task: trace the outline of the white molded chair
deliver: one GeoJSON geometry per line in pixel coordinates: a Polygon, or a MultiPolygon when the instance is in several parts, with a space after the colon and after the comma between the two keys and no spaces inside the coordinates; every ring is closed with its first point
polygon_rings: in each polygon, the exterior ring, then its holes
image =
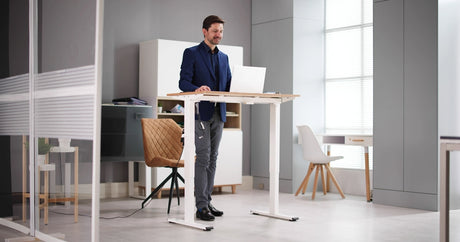
{"type": "Polygon", "coordinates": [[[299,133],[299,139],[301,140],[301,144],[303,153],[303,157],[305,160],[310,162],[307,173],[304,179],[295,194],[296,197],[302,189],[302,194],[305,193],[308,183],[309,178],[312,172],[316,169],[313,192],[312,195],[312,201],[315,197],[319,172],[321,172],[321,175],[323,187],[323,192],[325,196],[327,192],[327,189],[323,168],[327,171],[327,173],[337,188],[342,197],[342,198],[346,198],[336,179],[331,170],[329,165],[331,161],[332,161],[344,158],[341,156],[329,156],[325,155],[321,148],[319,143],[315,135],[309,126],[305,125],[297,126],[299,133]]]}

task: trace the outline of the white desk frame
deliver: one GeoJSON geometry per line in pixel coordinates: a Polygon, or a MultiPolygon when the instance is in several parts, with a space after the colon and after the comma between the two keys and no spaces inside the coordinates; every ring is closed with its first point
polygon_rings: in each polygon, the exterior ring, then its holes
{"type": "Polygon", "coordinates": [[[151,179],[151,167],[149,167],[145,165],[145,161],[128,161],[128,191],[129,197],[133,198],[142,199],[142,200],[148,197],[151,191],[152,184],[151,179]],[[146,166],[145,167],[145,194],[144,196],[135,194],[134,177],[134,166],[135,162],[136,162],[140,165],[146,166]]]}
{"type": "Polygon", "coordinates": [[[366,196],[367,202],[372,202],[372,197],[370,189],[370,180],[369,157],[369,147],[373,145],[373,134],[322,134],[318,135],[321,143],[327,145],[327,155],[330,155],[330,145],[336,144],[345,145],[350,145],[361,146],[364,148],[365,164],[365,172],[366,192],[366,196]]]}
{"type": "Polygon", "coordinates": [[[460,137],[441,137],[440,142],[440,238],[440,242],[449,242],[449,203],[450,193],[449,189],[450,187],[449,183],[450,177],[450,151],[460,151],[460,137]]]}
{"type": "Polygon", "coordinates": [[[296,221],[299,217],[288,216],[279,214],[279,183],[280,143],[279,139],[280,135],[280,104],[284,102],[292,100],[299,95],[271,94],[236,93],[210,91],[212,92],[193,92],[169,94],[167,96],[173,96],[184,100],[185,112],[184,119],[185,143],[184,147],[185,171],[185,195],[184,220],[172,218],[167,220],[171,223],[175,223],[208,231],[214,227],[194,222],[194,210],[195,205],[194,192],[194,162],[195,144],[194,140],[195,132],[195,103],[202,101],[253,104],[270,104],[270,152],[269,156],[270,184],[270,204],[268,212],[262,211],[251,210],[251,214],[260,215],[292,221],[296,221]]]}

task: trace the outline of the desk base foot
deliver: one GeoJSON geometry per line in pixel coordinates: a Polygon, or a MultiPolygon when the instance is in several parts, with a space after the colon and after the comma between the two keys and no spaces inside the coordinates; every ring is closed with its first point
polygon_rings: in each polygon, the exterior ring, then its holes
{"type": "Polygon", "coordinates": [[[188,221],[172,218],[171,218],[167,220],[169,221],[167,222],[171,223],[178,224],[194,228],[200,229],[204,231],[211,231],[213,228],[213,226],[209,225],[205,225],[193,222],[186,222],[188,221]]]}
{"type": "Polygon", "coordinates": [[[278,214],[274,214],[267,212],[255,210],[251,210],[250,213],[255,215],[259,215],[274,218],[281,219],[289,221],[296,221],[300,218],[298,217],[296,217],[284,215],[278,214]]]}

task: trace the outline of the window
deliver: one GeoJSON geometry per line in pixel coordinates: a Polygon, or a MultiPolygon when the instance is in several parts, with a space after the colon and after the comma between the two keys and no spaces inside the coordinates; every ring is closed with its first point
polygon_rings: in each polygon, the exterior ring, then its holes
{"type": "MultiPolygon", "coordinates": [[[[373,128],[373,47],[372,0],[326,0],[325,25],[325,124],[326,132],[353,133],[371,133],[373,128]]],[[[331,163],[335,167],[364,169],[364,159],[362,147],[342,146],[332,146],[331,151],[332,155],[341,155],[345,157],[341,162],[331,163]]],[[[370,158],[372,161],[372,149],[370,149],[370,158]]]]}

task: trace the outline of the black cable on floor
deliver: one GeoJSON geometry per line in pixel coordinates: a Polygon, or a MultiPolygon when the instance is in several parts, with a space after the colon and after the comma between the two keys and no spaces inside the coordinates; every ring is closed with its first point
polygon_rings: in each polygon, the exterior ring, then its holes
{"type": "MultiPolygon", "coordinates": [[[[130,214],[124,216],[106,217],[101,216],[98,218],[105,219],[111,219],[126,218],[130,217],[135,214],[141,210],[143,209],[141,208],[138,209],[134,211],[130,214]]],[[[67,215],[73,216],[75,214],[71,213],[67,213],[54,211],[48,210],[51,212],[56,214],[67,215]]],[[[83,214],[79,214],[81,213],[77,214],[80,216],[87,217],[91,217],[91,215],[83,214]]]]}

